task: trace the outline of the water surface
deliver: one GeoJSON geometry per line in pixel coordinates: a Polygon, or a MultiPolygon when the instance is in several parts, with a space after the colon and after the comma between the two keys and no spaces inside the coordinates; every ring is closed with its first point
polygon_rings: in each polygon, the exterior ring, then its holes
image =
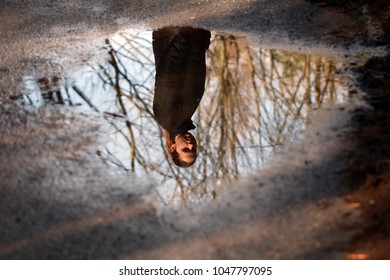
{"type": "Polygon", "coordinates": [[[207,56],[207,73],[205,94],[193,118],[196,129],[194,134],[198,143],[198,159],[192,167],[184,169],[171,164],[165,151],[161,128],[154,119],[152,110],[155,68],[152,45],[152,31],[129,31],[118,34],[107,40],[109,60],[101,65],[94,64],[78,71],[68,78],[60,76],[42,77],[26,76],[22,86],[23,102],[24,106],[61,106],[85,112],[99,112],[111,128],[109,141],[97,151],[101,159],[108,164],[139,179],[152,177],[158,186],[159,195],[165,203],[216,198],[220,188],[227,186],[229,182],[265,166],[273,157],[278,148],[288,141],[294,141],[311,121],[313,111],[326,104],[344,102],[348,96],[341,80],[335,73],[340,64],[324,57],[272,49],[264,49],[250,45],[246,37],[237,35],[213,33],[207,56]]]}

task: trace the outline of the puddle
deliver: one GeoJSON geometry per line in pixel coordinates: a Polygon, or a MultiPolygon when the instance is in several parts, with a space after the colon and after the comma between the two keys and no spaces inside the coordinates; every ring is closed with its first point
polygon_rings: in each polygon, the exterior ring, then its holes
{"type": "Polygon", "coordinates": [[[265,166],[272,159],[276,149],[288,141],[294,141],[311,121],[312,112],[325,104],[345,102],[349,95],[340,78],[335,73],[341,64],[322,57],[251,46],[247,38],[237,35],[212,33],[211,42],[206,58],[207,70],[204,96],[192,119],[196,127],[194,134],[198,143],[198,158],[191,168],[180,168],[170,163],[164,148],[165,143],[161,129],[153,117],[153,102],[155,69],[152,42],[152,31],[119,33],[107,41],[109,59],[106,64],[89,66],[78,71],[68,78],[59,76],[41,77],[25,76],[22,86],[22,103],[29,108],[50,105],[67,107],[85,112],[100,112],[111,127],[110,141],[97,152],[102,160],[140,179],[146,176],[153,178],[160,187],[159,194],[164,203],[193,201],[218,198],[218,191],[231,181],[265,166]]]}

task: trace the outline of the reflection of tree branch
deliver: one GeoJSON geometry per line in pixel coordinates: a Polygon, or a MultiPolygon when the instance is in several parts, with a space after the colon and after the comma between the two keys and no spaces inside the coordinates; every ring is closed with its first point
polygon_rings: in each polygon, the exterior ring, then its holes
{"type": "Polygon", "coordinates": [[[108,161],[117,166],[121,168],[127,172],[131,171],[130,170],[124,166],[124,164],[113,154],[106,148],[105,147],[106,152],[106,156],[105,158],[103,157],[104,155],[102,151],[99,151],[97,152],[99,156],[101,156],[104,160],[108,161]]]}
{"type": "MultiPolygon", "coordinates": [[[[115,58],[113,54],[113,51],[110,51],[109,54],[111,57],[111,61],[110,61],[113,66],[115,70],[115,85],[114,85],[117,95],[117,99],[119,103],[122,114],[123,114],[128,117],[127,112],[125,106],[122,99],[122,92],[119,85],[119,75],[120,71],[115,58]]],[[[131,165],[131,169],[134,173],[135,169],[135,142],[133,130],[130,121],[126,120],[125,122],[129,132],[131,146],[130,144],[131,151],[130,152],[131,165]]]]}
{"type": "Polygon", "coordinates": [[[90,106],[95,112],[99,112],[99,109],[93,105],[91,101],[89,99],[83,92],[83,91],[79,89],[76,85],[73,85],[72,87],[75,92],[89,105],[87,106],[90,106]]]}

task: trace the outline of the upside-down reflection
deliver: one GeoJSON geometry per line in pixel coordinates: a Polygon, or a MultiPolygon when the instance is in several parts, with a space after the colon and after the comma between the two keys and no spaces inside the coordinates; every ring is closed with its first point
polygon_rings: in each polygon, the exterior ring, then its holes
{"type": "Polygon", "coordinates": [[[153,107],[155,80],[155,66],[151,32],[125,32],[108,39],[109,60],[106,64],[94,65],[75,74],[72,80],[57,77],[44,79],[27,77],[23,84],[24,104],[42,105],[55,103],[61,106],[78,106],[81,110],[91,109],[102,114],[112,128],[109,141],[99,150],[99,155],[107,164],[116,166],[137,178],[151,177],[155,179],[161,199],[166,203],[215,198],[220,188],[226,186],[228,182],[264,166],[273,156],[275,149],[286,142],[296,139],[301,131],[311,122],[312,111],[327,103],[343,102],[347,95],[341,80],[335,73],[338,63],[323,57],[279,50],[263,49],[250,45],[245,37],[228,34],[212,33],[210,46],[206,54],[206,71],[203,97],[191,119],[196,125],[196,130],[193,134],[198,146],[197,160],[191,168],[182,168],[169,164],[170,156],[166,151],[163,128],[156,122],[153,107]]]}
{"type": "Polygon", "coordinates": [[[210,32],[203,29],[195,29],[191,27],[167,27],[153,32],[153,48],[156,66],[155,91],[153,106],[154,115],[159,124],[163,127],[163,131],[166,142],[166,148],[168,153],[176,165],[182,167],[188,167],[194,164],[197,157],[197,143],[194,137],[188,130],[196,129],[191,119],[203,97],[206,74],[205,53],[209,46],[211,36],[210,32]]]}

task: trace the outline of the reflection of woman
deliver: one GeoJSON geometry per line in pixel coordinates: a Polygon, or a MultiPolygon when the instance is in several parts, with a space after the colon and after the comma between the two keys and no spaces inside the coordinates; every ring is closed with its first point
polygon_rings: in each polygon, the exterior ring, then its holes
{"type": "Polygon", "coordinates": [[[154,95],[153,109],[156,120],[162,126],[166,140],[167,150],[175,164],[184,167],[190,166],[195,162],[197,155],[197,143],[193,135],[187,131],[196,129],[191,119],[196,110],[203,95],[204,90],[206,70],[205,59],[205,53],[210,43],[210,32],[202,29],[197,29],[189,27],[167,27],[153,32],[153,48],[156,66],[155,97],[154,95]]]}

